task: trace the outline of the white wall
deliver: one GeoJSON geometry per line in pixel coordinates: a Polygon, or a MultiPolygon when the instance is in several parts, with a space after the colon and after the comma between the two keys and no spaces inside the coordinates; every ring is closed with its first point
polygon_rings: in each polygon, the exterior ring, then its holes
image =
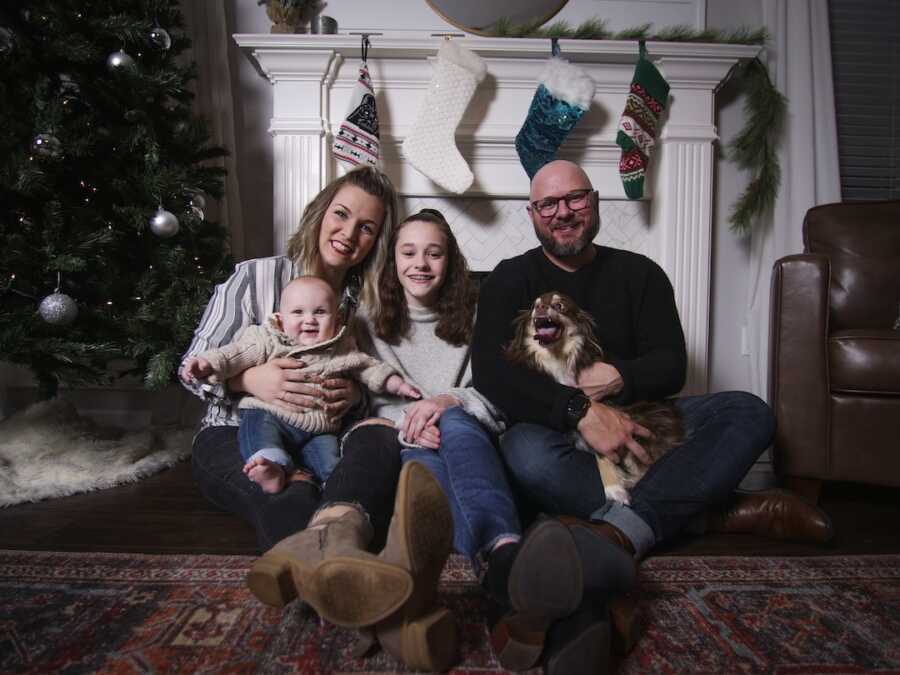
{"type": "MultiPolygon", "coordinates": [[[[749,177],[721,155],[716,174],[713,245],[713,273],[711,307],[710,360],[710,391],[747,390],[751,387],[748,356],[744,354],[742,330],[745,319],[750,256],[750,238],[737,236],[729,230],[728,216],[732,205],[746,186],[749,177]]],[[[728,29],[745,26],[760,27],[762,20],[761,0],[744,0],[738,4],[731,0],[707,0],[707,24],[709,28],[728,29]]],[[[741,129],[745,119],[743,111],[744,98],[736,86],[725,87],[717,99],[717,107],[720,154],[741,129]]]]}

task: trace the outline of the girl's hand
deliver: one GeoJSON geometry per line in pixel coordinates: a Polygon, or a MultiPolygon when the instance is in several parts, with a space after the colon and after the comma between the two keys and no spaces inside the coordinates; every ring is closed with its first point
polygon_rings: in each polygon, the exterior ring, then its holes
{"type": "Polygon", "coordinates": [[[322,377],[301,370],[305,364],[293,358],[284,357],[250,368],[228,380],[228,390],[246,392],[265,402],[273,404],[294,412],[301,412],[307,409],[322,407],[322,377]]]}
{"type": "Polygon", "coordinates": [[[440,446],[440,431],[438,427],[433,425],[425,428],[416,440],[416,444],[427,449],[438,450],[440,446]]]}
{"type": "Polygon", "coordinates": [[[443,394],[409,404],[405,410],[405,418],[403,428],[403,437],[408,442],[415,442],[427,427],[436,426],[443,412],[448,408],[460,405],[459,401],[454,397],[447,394],[443,394]]]}
{"type": "Polygon", "coordinates": [[[322,392],[324,409],[331,420],[339,420],[346,414],[348,410],[359,403],[361,396],[359,385],[355,380],[347,378],[332,378],[322,381],[322,392]]]}

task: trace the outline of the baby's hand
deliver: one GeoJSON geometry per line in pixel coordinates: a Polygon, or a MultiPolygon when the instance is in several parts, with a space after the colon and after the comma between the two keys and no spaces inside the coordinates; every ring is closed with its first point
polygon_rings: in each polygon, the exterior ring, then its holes
{"type": "Polygon", "coordinates": [[[198,379],[204,379],[212,375],[214,371],[212,366],[207,360],[200,357],[190,357],[184,364],[182,368],[181,375],[182,380],[189,384],[196,383],[198,379]]]}
{"type": "Polygon", "coordinates": [[[385,384],[386,390],[390,393],[408,398],[417,400],[422,398],[422,394],[419,390],[405,382],[401,376],[394,374],[389,377],[385,384]]]}

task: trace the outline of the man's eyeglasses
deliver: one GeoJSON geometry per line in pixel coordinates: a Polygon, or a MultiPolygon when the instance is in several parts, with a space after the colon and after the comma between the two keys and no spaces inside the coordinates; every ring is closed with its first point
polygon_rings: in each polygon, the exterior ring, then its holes
{"type": "Polygon", "coordinates": [[[565,201],[567,208],[573,211],[578,211],[587,207],[590,201],[589,197],[593,191],[592,189],[584,189],[571,192],[559,198],[554,197],[550,197],[532,202],[530,205],[541,217],[548,218],[553,216],[557,213],[560,201],[565,201]]]}

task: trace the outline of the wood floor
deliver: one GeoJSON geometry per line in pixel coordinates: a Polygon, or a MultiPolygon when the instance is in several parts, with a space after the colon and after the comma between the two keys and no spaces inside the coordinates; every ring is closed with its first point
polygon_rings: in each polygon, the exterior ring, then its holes
{"type": "MultiPolygon", "coordinates": [[[[172,468],[133,484],[87,494],[0,509],[0,549],[164,553],[257,554],[254,534],[249,525],[207,503],[199,493],[191,477],[189,462],[183,462],[172,468]]],[[[683,539],[656,554],[667,555],[821,555],[900,553],[900,489],[844,484],[826,485],[820,506],[832,517],[836,532],[835,541],[827,548],[783,542],[745,535],[709,535],[683,539]]]]}

